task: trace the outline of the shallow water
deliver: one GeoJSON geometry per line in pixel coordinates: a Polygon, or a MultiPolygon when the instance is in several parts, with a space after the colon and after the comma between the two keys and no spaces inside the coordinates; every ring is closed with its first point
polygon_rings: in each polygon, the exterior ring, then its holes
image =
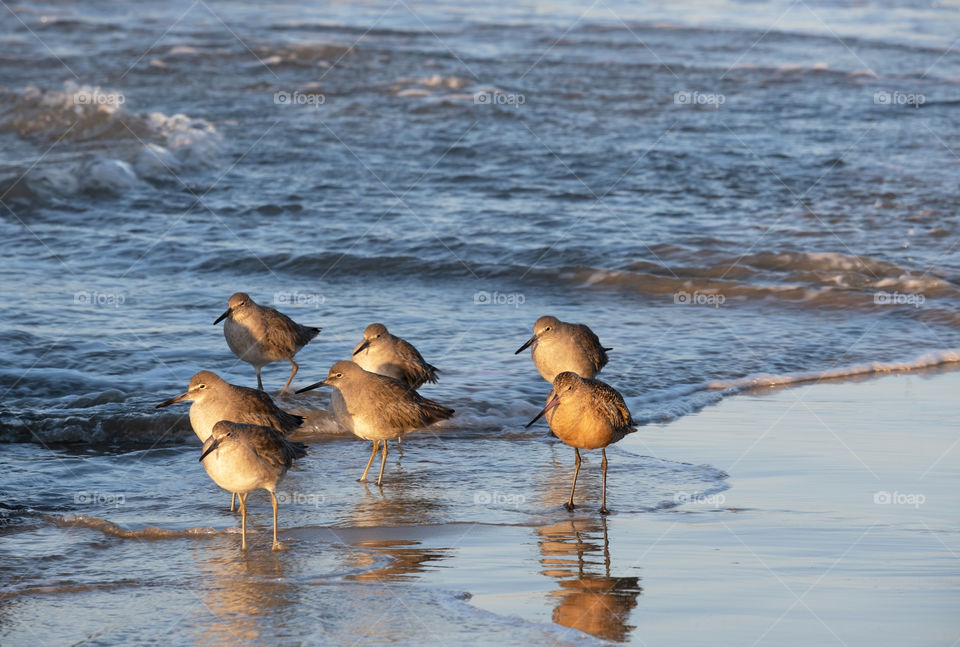
{"type": "MultiPolygon", "coordinates": [[[[588,323],[614,352],[602,377],[622,391],[637,421],[675,420],[752,386],[954,363],[960,359],[957,151],[960,54],[951,48],[960,17],[952,4],[878,2],[854,5],[717,2],[690,4],[489,3],[469,8],[437,2],[259,7],[214,3],[16,3],[0,19],[0,231],[4,239],[0,341],[0,434],[7,468],[0,480],[5,592],[50,591],[67,607],[73,586],[98,610],[119,591],[149,581],[176,582],[180,569],[228,578],[233,569],[252,568],[251,582],[273,582],[277,568],[299,585],[264,603],[263,614],[323,583],[368,605],[380,594],[349,578],[381,563],[426,608],[456,619],[467,602],[415,586],[420,568],[441,568],[450,545],[404,548],[344,543],[306,565],[304,529],[476,525],[491,533],[556,526],[566,541],[582,532],[598,542],[596,527],[570,528],[559,510],[570,478],[571,452],[548,437],[542,425],[523,430],[547,394],[527,355],[513,356],[541,313],[588,323]],[[298,355],[300,386],[318,380],[359,341],[364,326],[378,320],[416,344],[442,377],[421,392],[458,410],[454,420],[410,438],[404,458],[392,450],[384,494],[355,484],[368,450],[331,425],[322,392],[287,398],[284,406],[307,416],[310,453],[285,480],[281,517],[293,550],[268,561],[235,562],[234,518],[201,468],[184,406],[157,411],[153,405],[183,390],[196,370],[211,369],[235,383],[255,385],[253,369],[233,358],[213,321],[237,289],[324,331],[298,355]]],[[[634,441],[611,450],[612,505],[622,514],[666,513],[682,492],[722,492],[728,472],[659,454],[634,441]]],[[[582,639],[546,624],[497,627],[504,637],[582,639]]],[[[311,617],[340,640],[352,630],[329,599],[311,617]]],[[[166,586],[162,606],[174,614],[190,605],[195,587],[166,586]]],[[[268,389],[281,387],[289,369],[277,364],[263,371],[268,389]]],[[[634,595],[629,572],[598,584],[634,595]]],[[[156,626],[144,622],[102,642],[121,642],[156,626]]],[[[259,499],[254,544],[262,550],[267,528],[259,499]]],[[[103,618],[95,613],[76,635],[94,636],[103,618]]],[[[240,595],[217,604],[228,615],[248,601],[240,595]]],[[[584,473],[583,492],[596,494],[596,469],[584,473]]],[[[206,641],[200,613],[190,641],[206,641]]]]}

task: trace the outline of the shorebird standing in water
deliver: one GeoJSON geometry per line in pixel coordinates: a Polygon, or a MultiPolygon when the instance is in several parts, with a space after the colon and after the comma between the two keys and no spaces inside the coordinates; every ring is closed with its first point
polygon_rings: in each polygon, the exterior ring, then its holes
{"type": "Polygon", "coordinates": [[[602,449],[602,495],[601,514],[607,514],[606,501],[607,461],[605,447],[618,441],[628,434],[636,431],[635,424],[621,394],[616,389],[601,381],[581,377],[569,371],[557,375],[553,382],[552,396],[548,403],[526,427],[530,427],[544,414],[552,431],[562,442],[575,448],[575,470],[569,500],[565,507],[572,511],[574,507],[574,493],[581,462],[579,449],[602,449]]]}
{"type": "Polygon", "coordinates": [[[306,455],[306,446],[301,443],[293,443],[286,440],[270,427],[224,421],[220,421],[213,426],[212,433],[205,442],[200,459],[209,475],[219,487],[239,495],[242,520],[242,549],[246,550],[245,530],[246,524],[246,499],[250,491],[265,489],[270,493],[273,510],[273,550],[280,550],[282,546],[277,539],[278,505],[275,493],[276,486],[295,460],[306,455]]]}
{"type": "Polygon", "coordinates": [[[593,378],[608,362],[607,352],[613,348],[603,348],[596,334],[586,325],[565,323],[552,316],[542,316],[534,323],[534,335],[514,353],[518,354],[530,346],[533,361],[540,375],[547,381],[552,383],[557,375],[565,371],[572,371],[584,378],[593,378]]]}
{"type": "Polygon", "coordinates": [[[404,339],[390,334],[385,325],[378,323],[372,323],[363,332],[363,339],[353,350],[353,361],[366,371],[388,376],[405,383],[415,390],[427,382],[436,383],[438,369],[426,362],[417,349],[404,339]]]}
{"type": "Polygon", "coordinates": [[[296,391],[301,393],[323,386],[334,387],[334,392],[331,398],[331,410],[340,424],[362,439],[372,441],[372,452],[360,480],[365,481],[379,445],[382,441],[382,456],[377,485],[381,487],[384,468],[387,455],[387,441],[399,438],[405,433],[451,417],[455,411],[423,397],[399,380],[367,371],[352,361],[341,361],[331,366],[326,379],[296,391]]]}
{"type": "MultiPolygon", "coordinates": [[[[436,383],[438,369],[426,362],[417,349],[404,339],[391,335],[384,324],[372,323],[363,332],[363,340],[354,348],[352,356],[354,362],[367,371],[394,378],[406,384],[415,390],[427,382],[436,383]]],[[[397,441],[402,456],[402,438],[398,436],[397,441]]]]}
{"type": "Polygon", "coordinates": [[[321,328],[302,326],[273,308],[258,305],[245,293],[237,292],[228,299],[228,309],[214,321],[214,325],[225,319],[224,335],[231,350],[238,358],[253,365],[257,374],[258,388],[262,391],[261,369],[268,364],[279,361],[289,361],[292,366],[292,371],[280,394],[285,394],[299,368],[293,357],[320,332],[321,328]]]}
{"type": "MultiPolygon", "coordinates": [[[[192,377],[187,391],[157,405],[157,409],[183,401],[192,401],[189,413],[192,429],[203,443],[211,436],[214,426],[223,420],[246,424],[268,426],[283,436],[289,435],[303,423],[303,417],[289,413],[277,407],[268,394],[251,388],[229,384],[212,371],[200,371],[192,377]]],[[[231,501],[230,512],[234,510],[234,496],[231,501]]]]}

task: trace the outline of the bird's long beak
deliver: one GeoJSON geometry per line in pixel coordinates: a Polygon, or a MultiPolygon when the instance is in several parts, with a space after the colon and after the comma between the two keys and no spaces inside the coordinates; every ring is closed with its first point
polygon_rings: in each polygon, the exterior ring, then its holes
{"type": "Polygon", "coordinates": [[[298,390],[295,393],[299,394],[308,391],[321,387],[325,386],[329,386],[326,380],[321,381],[313,384],[298,390]]]}
{"type": "Polygon", "coordinates": [[[351,354],[354,356],[364,350],[370,345],[370,341],[368,340],[364,340],[358,348],[351,354]]]}
{"type": "Polygon", "coordinates": [[[555,395],[553,399],[539,412],[533,420],[524,427],[528,428],[536,422],[549,410],[558,406],[560,400],[558,395],[555,395]]]}
{"type": "Polygon", "coordinates": [[[155,408],[162,408],[180,402],[189,398],[191,392],[187,391],[157,405],[155,408]]]}
{"type": "Polygon", "coordinates": [[[519,354],[527,348],[537,340],[537,336],[534,335],[516,351],[515,350],[515,355],[519,354]]]}
{"type": "Polygon", "coordinates": [[[199,459],[201,463],[207,455],[219,447],[219,439],[216,439],[211,436],[205,442],[205,445],[203,451],[199,459]]]}
{"type": "Polygon", "coordinates": [[[225,312],[218,317],[214,322],[213,325],[216,325],[226,318],[231,314],[232,310],[231,308],[228,308],[225,312]]]}

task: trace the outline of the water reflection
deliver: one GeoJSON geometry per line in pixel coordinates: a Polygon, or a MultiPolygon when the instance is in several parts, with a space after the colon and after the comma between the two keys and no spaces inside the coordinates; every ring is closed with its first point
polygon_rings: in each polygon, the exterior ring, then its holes
{"type": "Polygon", "coordinates": [[[389,557],[390,561],[385,564],[345,578],[350,580],[370,582],[402,582],[416,580],[423,571],[437,567],[436,562],[449,558],[452,554],[452,548],[431,548],[423,547],[418,540],[391,539],[383,540],[376,539],[355,542],[351,545],[371,551],[357,554],[353,559],[353,566],[373,566],[377,561],[377,554],[389,557]]]}
{"type": "Polygon", "coordinates": [[[615,577],[610,574],[611,564],[606,517],[561,521],[538,529],[543,574],[556,579],[560,588],[549,595],[557,603],[551,617],[555,623],[588,633],[599,638],[625,643],[634,626],[628,624],[630,613],[637,605],[637,598],[642,592],[638,577],[615,577]]]}

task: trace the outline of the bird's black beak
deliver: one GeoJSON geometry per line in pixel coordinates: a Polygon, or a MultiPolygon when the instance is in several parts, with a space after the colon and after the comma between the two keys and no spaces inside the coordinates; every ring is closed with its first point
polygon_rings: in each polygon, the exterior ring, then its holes
{"type": "Polygon", "coordinates": [[[214,322],[213,325],[216,325],[226,318],[231,314],[232,310],[231,308],[228,308],[225,312],[218,317],[214,322]]]}
{"type": "Polygon", "coordinates": [[[519,354],[526,349],[532,344],[536,341],[537,337],[538,336],[534,335],[516,351],[515,350],[515,355],[519,354]]]}
{"type": "Polygon", "coordinates": [[[555,395],[547,405],[537,414],[535,418],[528,423],[524,428],[528,428],[536,422],[549,410],[555,407],[559,404],[559,395],[555,395]]]}
{"type": "Polygon", "coordinates": [[[321,381],[313,384],[298,390],[295,393],[299,394],[308,391],[313,390],[317,388],[325,386],[329,386],[326,380],[321,381]]]}
{"type": "Polygon", "coordinates": [[[366,349],[370,344],[370,340],[364,340],[357,348],[353,353],[352,355],[354,356],[359,353],[366,349]]]}
{"type": "Polygon", "coordinates": [[[211,436],[205,441],[205,445],[202,453],[199,459],[201,463],[207,455],[213,451],[218,448],[220,440],[216,439],[211,436]]]}
{"type": "Polygon", "coordinates": [[[189,398],[189,391],[178,395],[172,398],[157,405],[155,408],[159,409],[179,402],[189,398]]]}

